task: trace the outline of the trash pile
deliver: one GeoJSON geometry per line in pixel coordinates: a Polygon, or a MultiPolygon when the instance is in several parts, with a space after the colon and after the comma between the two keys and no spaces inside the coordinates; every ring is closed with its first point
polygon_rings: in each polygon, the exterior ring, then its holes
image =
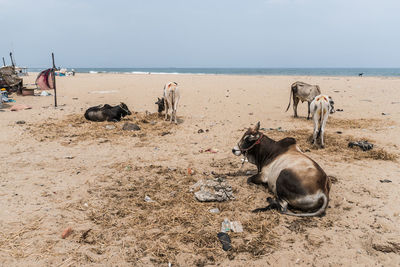
{"type": "Polygon", "coordinates": [[[372,149],[374,145],[365,140],[366,141],[352,141],[348,143],[348,147],[350,148],[354,148],[352,147],[356,146],[360,147],[363,151],[367,151],[372,149]]]}
{"type": "Polygon", "coordinates": [[[190,192],[198,191],[194,193],[196,199],[201,202],[209,202],[216,201],[221,202],[236,199],[233,195],[232,187],[222,178],[217,178],[213,179],[204,179],[199,181],[191,187],[190,192]]]}

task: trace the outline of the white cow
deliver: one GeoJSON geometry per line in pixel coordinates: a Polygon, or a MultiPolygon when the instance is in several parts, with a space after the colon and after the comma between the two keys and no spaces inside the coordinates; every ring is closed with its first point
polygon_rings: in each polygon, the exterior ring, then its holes
{"type": "Polygon", "coordinates": [[[174,120],[175,124],[177,124],[177,116],[176,118],[177,107],[180,99],[180,95],[179,90],[177,86],[178,84],[175,82],[170,82],[166,84],[165,84],[164,88],[163,97],[163,102],[165,110],[165,120],[167,120],[168,116],[168,109],[171,108],[171,112],[170,121],[174,120]]]}
{"type": "Polygon", "coordinates": [[[331,114],[335,112],[334,106],[334,102],[330,96],[322,95],[317,95],[311,103],[310,106],[314,123],[314,127],[313,138],[312,143],[315,144],[318,137],[320,136],[321,142],[321,147],[324,148],[324,134],[326,122],[328,118],[329,114],[331,114]]]}

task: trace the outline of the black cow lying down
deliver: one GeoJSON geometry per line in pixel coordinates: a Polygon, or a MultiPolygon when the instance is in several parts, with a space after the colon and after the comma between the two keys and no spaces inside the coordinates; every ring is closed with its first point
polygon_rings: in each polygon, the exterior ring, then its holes
{"type": "Polygon", "coordinates": [[[285,138],[279,141],[274,141],[259,131],[260,127],[259,121],[254,128],[249,128],[232,151],[236,156],[243,155],[247,158],[249,162],[256,165],[259,173],[249,179],[249,181],[257,184],[266,184],[276,197],[275,199],[268,198],[269,206],[265,208],[256,209],[254,212],[264,211],[272,209],[276,209],[284,214],[303,217],[310,216],[319,216],[324,214],[328,205],[330,186],[330,180],[322,169],[316,162],[300,151],[294,138],[285,138]],[[288,207],[303,211],[296,213],[289,211],[288,207]]]}
{"type": "Polygon", "coordinates": [[[103,121],[116,122],[120,121],[122,117],[124,117],[128,115],[132,115],[127,106],[127,105],[121,102],[120,105],[115,106],[111,106],[107,104],[103,105],[94,106],[87,109],[84,115],[87,120],[99,122],[103,121]]]}

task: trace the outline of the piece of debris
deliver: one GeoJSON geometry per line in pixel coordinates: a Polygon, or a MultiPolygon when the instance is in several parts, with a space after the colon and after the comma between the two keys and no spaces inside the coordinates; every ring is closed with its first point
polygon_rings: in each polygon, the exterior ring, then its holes
{"type": "Polygon", "coordinates": [[[337,112],[343,112],[343,109],[336,109],[337,112]]]}
{"type": "Polygon", "coordinates": [[[340,131],[336,131],[337,134],[342,134],[344,132],[340,131]]]}
{"type": "Polygon", "coordinates": [[[400,243],[395,242],[391,241],[378,241],[374,240],[372,246],[375,250],[385,253],[399,253],[400,251],[400,243]]]}
{"type": "Polygon", "coordinates": [[[241,223],[238,221],[229,221],[228,217],[227,219],[226,217],[223,222],[221,224],[221,232],[227,232],[231,231],[240,233],[243,232],[243,228],[241,223]]]}
{"type": "Polygon", "coordinates": [[[88,236],[89,232],[93,229],[90,228],[89,229],[83,232],[80,238],[82,240],[80,241],[85,241],[88,236]]]}
{"type": "Polygon", "coordinates": [[[230,231],[231,229],[231,222],[227,219],[229,218],[224,218],[224,220],[221,224],[221,232],[225,233],[230,231]]]}
{"type": "Polygon", "coordinates": [[[194,170],[189,167],[187,170],[188,175],[192,175],[196,172],[194,170]]]}
{"type": "Polygon", "coordinates": [[[171,132],[167,131],[166,132],[162,132],[161,135],[161,136],[165,136],[166,135],[171,134],[171,132]]]}
{"type": "Polygon", "coordinates": [[[65,159],[72,159],[76,157],[73,156],[65,156],[65,159]]]}
{"type": "Polygon", "coordinates": [[[150,197],[146,195],[144,199],[146,203],[147,202],[156,202],[150,198],[150,197]]]}
{"type": "Polygon", "coordinates": [[[52,94],[46,91],[42,91],[40,95],[41,96],[51,96],[52,94]]]}
{"type": "Polygon", "coordinates": [[[214,214],[220,213],[220,210],[217,208],[212,208],[214,209],[210,209],[209,212],[212,213],[216,213],[214,214]]]}
{"type": "Polygon", "coordinates": [[[193,192],[198,189],[200,190],[194,193],[197,200],[201,202],[209,202],[216,201],[221,202],[236,199],[233,195],[232,188],[223,178],[217,178],[213,179],[204,179],[199,181],[191,187],[190,192],[193,192]]]}
{"type": "Polygon", "coordinates": [[[382,183],[391,183],[392,181],[388,179],[384,179],[379,181],[382,183]]]}
{"type": "MultiPolygon", "coordinates": [[[[217,153],[218,153],[218,149],[210,148],[209,148],[205,150],[204,151],[204,152],[217,153]]],[[[203,150],[200,151],[202,154],[203,150]]]]}
{"type": "Polygon", "coordinates": [[[373,144],[372,144],[367,141],[353,141],[348,143],[348,147],[353,148],[355,146],[356,146],[360,147],[363,151],[367,151],[372,149],[373,148],[373,144]]]}
{"type": "Polygon", "coordinates": [[[67,238],[73,231],[71,227],[69,227],[65,229],[62,234],[61,237],[63,239],[67,238]]]}
{"type": "Polygon", "coordinates": [[[19,120],[21,121],[16,121],[16,124],[21,124],[19,125],[24,124],[27,123],[23,120],[19,120]]]}
{"type": "Polygon", "coordinates": [[[368,102],[372,102],[372,100],[367,99],[363,99],[359,101],[368,102]]]}
{"type": "Polygon", "coordinates": [[[227,251],[231,249],[232,248],[231,244],[231,240],[228,234],[223,232],[221,232],[217,234],[217,236],[223,246],[224,247],[222,247],[224,251],[227,251]]]}
{"type": "Polygon", "coordinates": [[[71,98],[74,100],[78,100],[78,98],[76,97],[71,98]]]}
{"type": "Polygon", "coordinates": [[[400,104],[400,102],[391,102],[391,104],[400,104]]]}
{"type": "Polygon", "coordinates": [[[382,112],[381,115],[391,115],[388,113],[382,112]]]}
{"type": "Polygon", "coordinates": [[[131,131],[138,131],[142,129],[136,124],[131,123],[127,122],[123,125],[122,129],[124,130],[131,131]]]}
{"type": "Polygon", "coordinates": [[[203,129],[199,129],[198,132],[199,133],[204,133],[204,130],[203,129]]]}
{"type": "Polygon", "coordinates": [[[105,128],[109,130],[110,130],[117,128],[113,125],[106,125],[105,128]]]}
{"type": "Polygon", "coordinates": [[[19,111],[21,110],[32,109],[32,106],[30,106],[22,104],[16,104],[18,105],[13,105],[10,109],[10,111],[19,111]]]}
{"type": "Polygon", "coordinates": [[[241,221],[232,221],[230,222],[231,226],[231,230],[234,232],[240,233],[243,232],[243,227],[241,223],[239,222],[241,221]]]}

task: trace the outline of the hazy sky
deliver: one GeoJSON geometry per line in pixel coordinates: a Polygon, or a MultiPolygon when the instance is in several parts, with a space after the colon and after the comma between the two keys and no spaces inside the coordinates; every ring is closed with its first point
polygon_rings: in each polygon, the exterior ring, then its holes
{"type": "Polygon", "coordinates": [[[27,0],[0,0],[0,56],[4,56],[9,63],[8,52],[13,51],[18,65],[33,67],[49,66],[51,62],[50,55],[54,50],[57,66],[72,67],[400,67],[400,0],[249,0],[245,1],[227,0],[27,0]]]}

